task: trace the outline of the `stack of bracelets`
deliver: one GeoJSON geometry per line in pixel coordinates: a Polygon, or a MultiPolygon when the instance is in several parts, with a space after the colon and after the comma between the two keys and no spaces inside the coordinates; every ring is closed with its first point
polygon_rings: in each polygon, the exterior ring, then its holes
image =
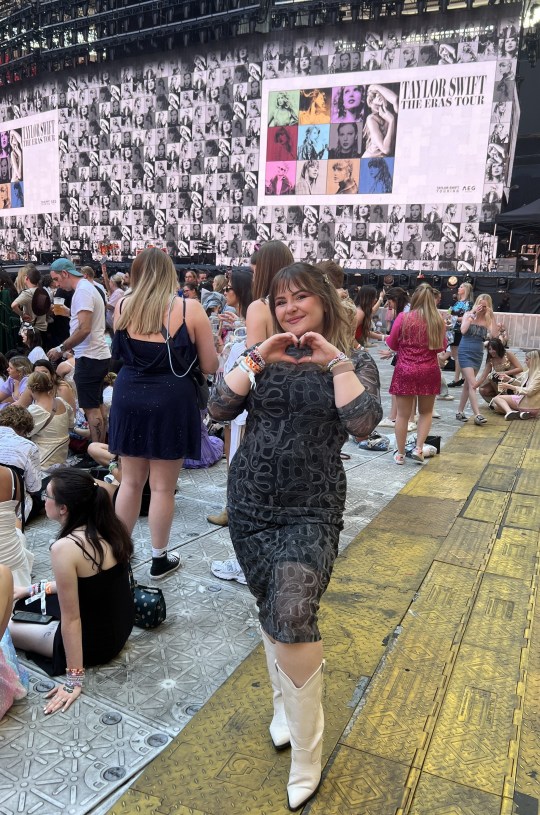
{"type": "Polygon", "coordinates": [[[255,376],[261,373],[265,367],[266,363],[259,351],[256,345],[239,358],[238,367],[245,372],[248,376],[251,384],[251,388],[255,388],[255,376]]]}
{"type": "Polygon", "coordinates": [[[75,687],[78,687],[82,689],[85,677],[85,668],[67,668],[66,670],[66,680],[64,681],[63,690],[70,694],[74,692],[75,687]]]}
{"type": "Polygon", "coordinates": [[[36,583],[31,585],[28,590],[30,597],[41,594],[44,590],[45,594],[52,594],[53,583],[49,582],[41,581],[40,583],[36,583]]]}
{"type": "Polygon", "coordinates": [[[346,373],[354,371],[354,366],[350,358],[342,352],[339,352],[336,357],[335,357],[327,363],[326,369],[331,372],[334,377],[339,374],[346,373]],[[346,364],[346,367],[342,368],[341,366],[346,364]]]}

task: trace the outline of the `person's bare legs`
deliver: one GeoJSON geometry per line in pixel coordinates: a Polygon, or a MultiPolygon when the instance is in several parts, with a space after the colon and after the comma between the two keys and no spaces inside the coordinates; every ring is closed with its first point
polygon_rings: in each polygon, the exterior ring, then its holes
{"type": "Polygon", "coordinates": [[[322,641],[311,643],[305,643],[287,644],[276,642],[277,663],[282,670],[292,681],[296,687],[302,687],[310,677],[321,665],[323,658],[323,646],[322,641]]]}
{"type": "Polygon", "coordinates": [[[421,451],[431,428],[432,420],[432,413],[435,400],[435,396],[425,395],[423,396],[418,396],[418,411],[419,415],[417,429],[417,439],[416,446],[421,451]]]}
{"type": "Polygon", "coordinates": [[[9,630],[15,647],[22,650],[35,652],[45,656],[52,656],[53,652],[54,640],[59,621],[55,621],[51,622],[47,625],[42,625],[31,623],[12,622],[12,619],[9,623],[9,630]]]}
{"type": "MultiPolygon", "coordinates": [[[[476,382],[476,370],[470,367],[466,367],[462,369],[462,375],[465,381],[463,388],[464,393],[466,390],[466,396],[470,403],[474,417],[480,413],[479,407],[477,390],[474,386],[476,382]]],[[[460,399],[460,411],[462,411],[461,403],[460,399]]],[[[463,393],[462,394],[462,400],[463,398],[463,393]]]]}
{"type": "MultiPolygon", "coordinates": [[[[151,494],[148,519],[153,549],[165,549],[168,545],[174,512],[174,495],[179,475],[184,461],[180,460],[150,460],[150,486],[151,494]]],[[[124,457],[122,457],[123,469],[122,486],[125,478],[125,470],[124,457]]]]}
{"type": "Polygon", "coordinates": [[[460,365],[458,359],[458,346],[451,346],[450,350],[451,356],[455,363],[454,382],[461,380],[462,373],[460,365]]]}
{"type": "Polygon", "coordinates": [[[105,442],[106,434],[106,425],[102,415],[101,409],[99,408],[83,408],[88,422],[88,425],[92,442],[105,442]]]}
{"type": "Polygon", "coordinates": [[[99,442],[92,442],[88,448],[88,453],[100,466],[108,466],[111,461],[115,458],[114,454],[110,453],[106,444],[99,442]]]}
{"type": "Polygon", "coordinates": [[[494,407],[497,413],[507,415],[511,411],[518,410],[513,402],[513,395],[501,395],[499,394],[492,399],[491,403],[494,407]]]}
{"type": "Polygon", "coordinates": [[[6,566],[0,565],[0,639],[1,639],[8,625],[12,611],[13,601],[13,578],[11,570],[6,566]]]}
{"type": "Polygon", "coordinates": [[[119,488],[115,506],[116,514],[124,524],[131,535],[140,513],[142,494],[150,469],[150,462],[146,459],[122,456],[122,480],[119,488]]]}
{"type": "Polygon", "coordinates": [[[397,410],[397,416],[395,426],[395,433],[398,452],[403,455],[405,454],[405,447],[408,430],[408,424],[410,420],[411,410],[413,409],[415,396],[396,396],[397,410]]]}

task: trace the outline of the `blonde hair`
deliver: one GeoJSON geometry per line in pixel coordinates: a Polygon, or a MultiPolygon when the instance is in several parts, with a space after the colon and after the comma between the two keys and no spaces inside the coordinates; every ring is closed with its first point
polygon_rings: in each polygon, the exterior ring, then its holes
{"type": "Polygon", "coordinates": [[[134,287],[132,293],[124,298],[122,310],[117,321],[116,330],[129,329],[135,334],[147,335],[159,333],[163,324],[164,312],[171,300],[176,295],[178,288],[178,281],[176,271],[171,259],[167,254],[156,248],[149,248],[140,253],[134,261],[131,268],[131,280],[134,287]]]}
{"type": "Polygon", "coordinates": [[[485,319],[486,323],[490,324],[494,318],[493,305],[491,296],[487,294],[480,294],[476,299],[473,306],[473,310],[479,303],[484,302],[486,305],[486,312],[485,319]]]}
{"type": "Polygon", "coordinates": [[[526,352],[529,357],[526,375],[526,385],[520,388],[519,392],[529,396],[535,394],[540,388],[540,351],[536,349],[526,352]]]}
{"type": "Polygon", "coordinates": [[[431,350],[437,350],[442,348],[445,329],[445,325],[443,319],[439,313],[435,304],[434,291],[430,285],[425,283],[420,285],[415,291],[412,296],[410,304],[410,311],[403,316],[402,330],[404,335],[408,332],[411,318],[415,315],[419,316],[426,326],[428,341],[428,348],[431,350]]]}
{"type": "Polygon", "coordinates": [[[472,284],[465,282],[463,282],[460,286],[466,290],[466,301],[472,302],[472,295],[473,289],[472,284]]]}
{"type": "Polygon", "coordinates": [[[283,290],[292,290],[291,286],[316,296],[323,304],[324,312],[322,334],[327,341],[343,352],[349,354],[353,347],[353,335],[350,316],[344,307],[335,287],[331,283],[327,275],[316,267],[306,263],[298,262],[290,265],[278,271],[271,282],[269,296],[269,304],[273,319],[276,333],[282,333],[283,330],[277,321],[275,311],[275,300],[283,290]]]}
{"type": "Polygon", "coordinates": [[[53,382],[50,376],[43,372],[34,371],[28,378],[27,387],[33,393],[48,393],[53,390],[54,386],[53,382]]]}
{"type": "Polygon", "coordinates": [[[213,290],[216,292],[221,293],[225,287],[227,282],[226,276],[222,274],[214,276],[213,283],[213,290]]]}

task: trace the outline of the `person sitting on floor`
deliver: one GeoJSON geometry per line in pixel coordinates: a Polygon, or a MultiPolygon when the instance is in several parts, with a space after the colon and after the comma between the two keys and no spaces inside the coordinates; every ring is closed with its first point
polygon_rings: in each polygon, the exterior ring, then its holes
{"type": "MultiPolygon", "coordinates": [[[[133,550],[132,541],[125,527],[116,516],[107,491],[97,485],[89,473],[79,469],[61,468],[55,471],[46,489],[45,500],[47,517],[61,524],[60,535],[50,548],[54,580],[44,585],[46,612],[54,618],[47,626],[11,621],[9,627],[15,646],[29,652],[29,656],[51,676],[67,673],[64,682],[49,692],[44,714],[67,710],[82,692],[86,667],[108,663],[120,653],[131,633],[134,621],[134,605],[129,576],[129,563],[133,550]]],[[[26,606],[25,598],[41,595],[41,584],[14,587],[15,609],[41,612],[41,596],[26,606]]]]}
{"type": "Polygon", "coordinates": [[[40,456],[39,449],[35,443],[28,438],[34,427],[34,422],[32,416],[27,409],[16,405],[10,405],[0,412],[0,464],[7,466],[19,477],[27,493],[25,505],[25,512],[20,515],[28,520],[42,507],[40,496],[42,484],[40,456]]]}
{"type": "Polygon", "coordinates": [[[32,394],[34,401],[28,408],[34,420],[34,428],[30,435],[39,448],[42,471],[47,473],[58,466],[66,463],[69,446],[69,432],[74,422],[74,415],[71,406],[60,397],[54,395],[54,387],[48,373],[33,372],[28,379],[28,387],[32,394]]]}
{"type": "Polygon", "coordinates": [[[0,411],[4,409],[10,404],[15,403],[26,389],[28,377],[32,370],[32,364],[28,358],[24,356],[14,356],[9,360],[8,367],[8,379],[0,383],[0,411]]]}
{"type": "Polygon", "coordinates": [[[12,612],[13,596],[13,578],[11,572],[6,566],[0,565],[0,720],[3,717],[16,700],[20,700],[26,696],[28,691],[28,675],[19,665],[8,629],[8,623],[12,612]]]}
{"type": "Polygon", "coordinates": [[[500,394],[492,399],[490,407],[498,413],[504,413],[506,420],[523,419],[529,419],[537,417],[540,412],[540,350],[531,350],[526,353],[525,360],[529,369],[518,377],[512,377],[506,374],[500,374],[499,379],[504,385],[505,389],[511,391],[511,395],[504,395],[500,394]]]}
{"type": "Polygon", "coordinates": [[[26,542],[24,534],[17,526],[17,510],[21,504],[24,491],[20,480],[10,467],[0,465],[0,564],[6,566],[11,570],[14,581],[18,584],[30,583],[34,555],[26,549],[26,542]]]}

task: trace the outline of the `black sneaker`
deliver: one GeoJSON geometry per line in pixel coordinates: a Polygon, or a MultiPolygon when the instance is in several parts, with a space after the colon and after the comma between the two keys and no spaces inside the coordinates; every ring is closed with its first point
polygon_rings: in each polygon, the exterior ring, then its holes
{"type": "Polygon", "coordinates": [[[158,580],[162,579],[178,569],[181,565],[180,558],[178,555],[167,553],[166,555],[159,557],[153,557],[150,572],[151,578],[158,580]]]}

